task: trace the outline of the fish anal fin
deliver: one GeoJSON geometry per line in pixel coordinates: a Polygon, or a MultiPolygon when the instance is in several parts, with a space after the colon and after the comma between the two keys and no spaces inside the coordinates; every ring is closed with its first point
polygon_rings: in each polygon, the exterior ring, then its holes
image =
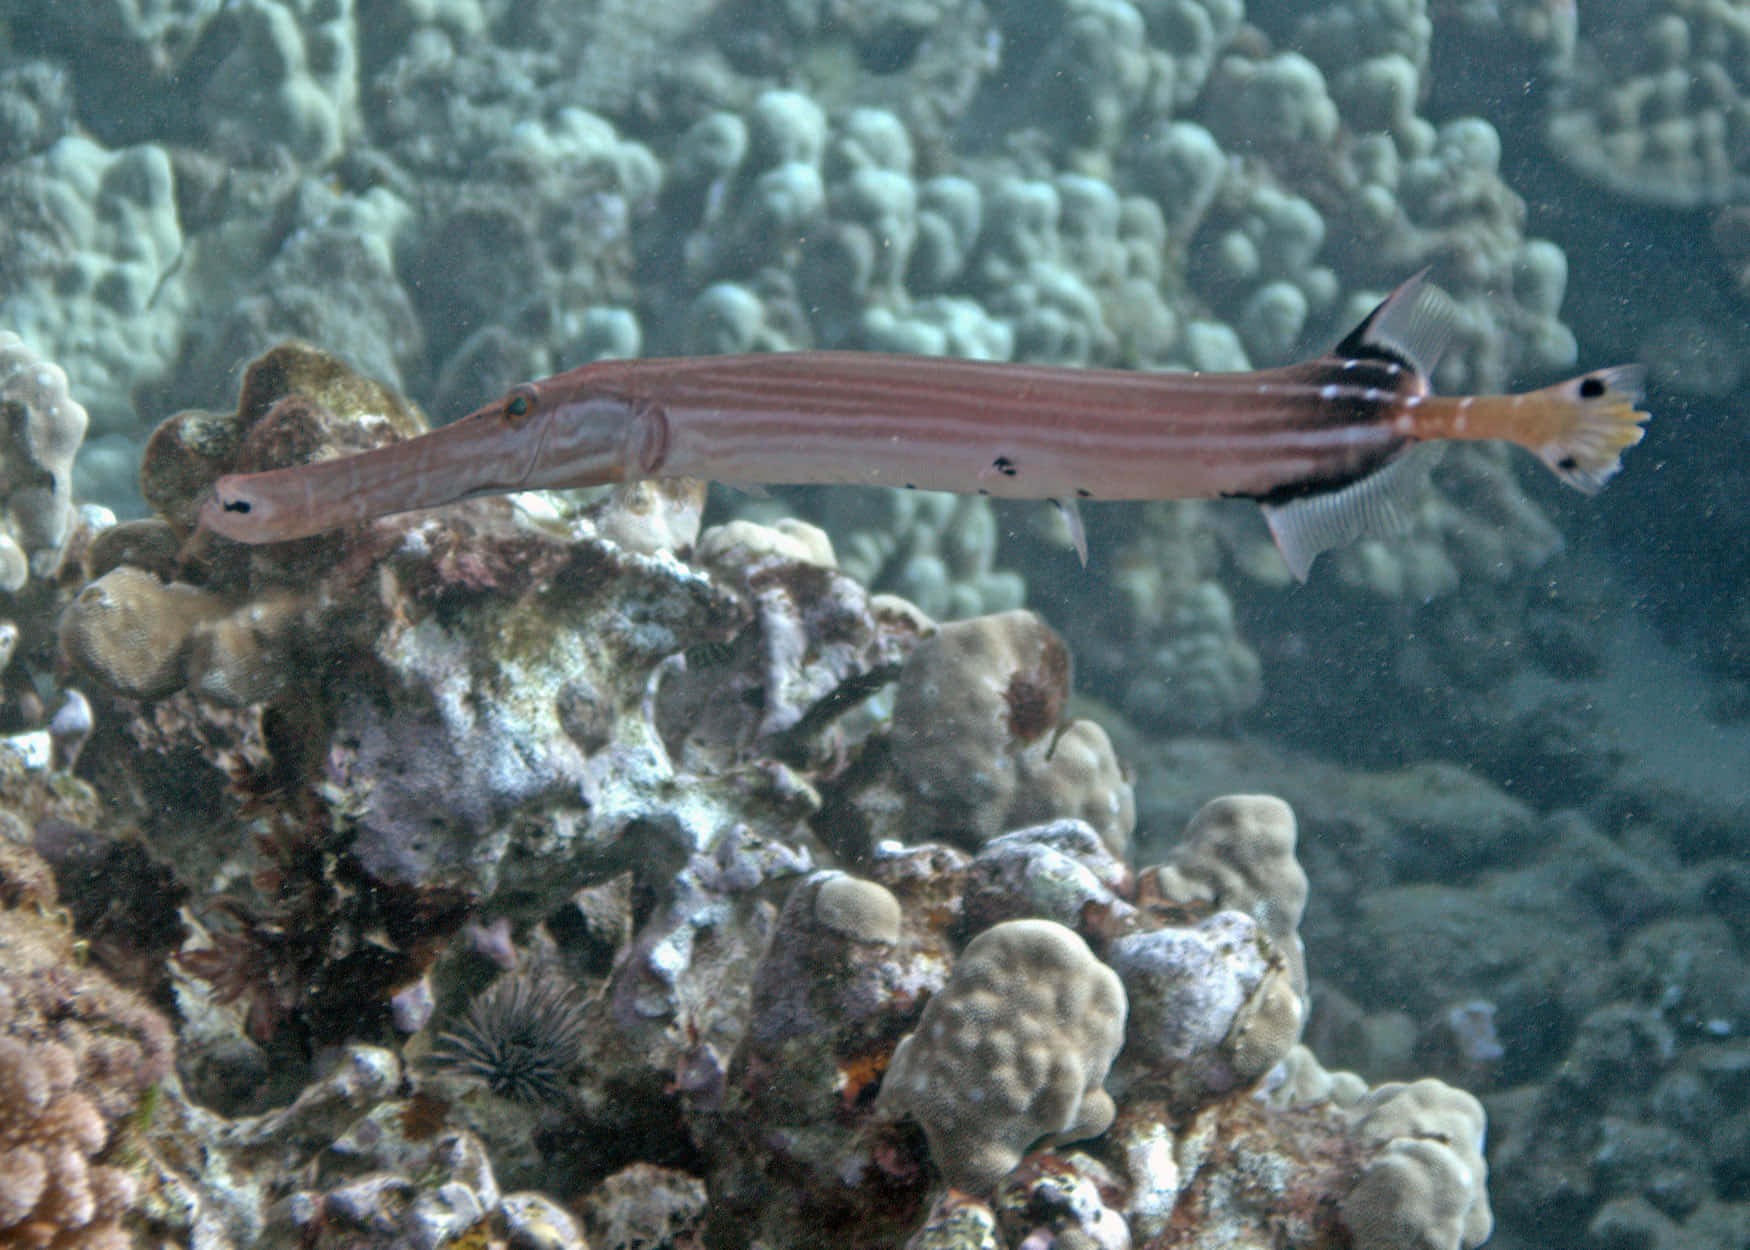
{"type": "Polygon", "coordinates": [[[1316,557],[1324,551],[1346,545],[1365,535],[1379,536],[1402,532],[1407,526],[1413,500],[1425,484],[1428,472],[1439,457],[1442,448],[1434,444],[1420,444],[1407,449],[1367,476],[1334,490],[1300,496],[1281,502],[1263,502],[1262,508],[1274,541],[1295,578],[1304,582],[1316,557]]]}
{"type": "Polygon", "coordinates": [[[1449,295],[1426,281],[1427,270],[1421,271],[1398,286],[1334,350],[1339,357],[1384,356],[1410,366],[1423,378],[1431,377],[1452,336],[1457,309],[1449,295]]]}

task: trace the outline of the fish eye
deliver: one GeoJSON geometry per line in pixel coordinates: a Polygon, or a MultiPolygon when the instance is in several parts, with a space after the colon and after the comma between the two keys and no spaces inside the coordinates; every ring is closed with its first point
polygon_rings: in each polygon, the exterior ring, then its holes
{"type": "Polygon", "coordinates": [[[506,397],[503,408],[504,415],[514,422],[519,421],[535,409],[535,397],[532,386],[524,384],[513,389],[506,397]]]}

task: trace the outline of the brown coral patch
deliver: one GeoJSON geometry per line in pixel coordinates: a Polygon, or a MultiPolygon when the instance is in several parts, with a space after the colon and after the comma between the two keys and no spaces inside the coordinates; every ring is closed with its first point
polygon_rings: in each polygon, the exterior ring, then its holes
{"type": "Polygon", "coordinates": [[[1063,640],[1053,632],[1043,631],[1041,650],[1030,667],[1015,670],[1003,695],[1007,709],[1009,733],[1018,743],[1029,745],[1056,729],[1062,720],[1071,685],[1071,656],[1063,640]]]}
{"type": "Polygon", "coordinates": [[[233,417],[195,410],[179,412],[159,423],[147,441],[141,463],[140,488],[145,501],[162,518],[186,530],[195,525],[199,499],[206,486],[231,465],[243,436],[233,417]]]}
{"type": "Polygon", "coordinates": [[[424,431],[427,425],[416,409],[388,386],[359,374],[338,358],[301,342],[286,342],[257,358],[246,370],[240,390],[237,417],[242,428],[253,436],[255,425],[283,398],[294,395],[307,397],[335,414],[350,417],[371,414],[383,417],[396,435],[409,438],[424,431]]]}
{"type": "MultiPolygon", "coordinates": [[[[1177,1247],[1216,1244],[1217,1230],[1228,1229],[1234,1244],[1294,1246],[1312,1250],[1341,1250],[1350,1243],[1338,1220],[1337,1198],[1352,1188],[1360,1162],[1341,1112],[1328,1102],[1283,1110],[1266,1107],[1245,1090],[1209,1107],[1180,1135],[1190,1176],[1165,1232],[1143,1244],[1142,1250],[1173,1250],[1177,1247]]],[[[1132,1106],[1125,1119],[1164,1114],[1159,1107],[1132,1106]]]]}

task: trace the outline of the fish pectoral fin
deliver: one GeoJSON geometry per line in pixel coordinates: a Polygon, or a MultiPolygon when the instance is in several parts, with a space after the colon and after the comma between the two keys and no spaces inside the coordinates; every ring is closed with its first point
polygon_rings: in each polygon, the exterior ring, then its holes
{"type": "Polygon", "coordinates": [[[1261,506],[1273,538],[1292,574],[1300,581],[1306,581],[1313,561],[1324,551],[1343,546],[1363,536],[1396,534],[1407,528],[1412,498],[1424,487],[1428,473],[1442,451],[1437,444],[1418,444],[1404,451],[1367,476],[1335,490],[1301,496],[1279,503],[1264,502],[1261,506]]]}
{"type": "Polygon", "coordinates": [[[1088,562],[1088,545],[1085,530],[1076,500],[1072,499],[1054,499],[1050,500],[1058,509],[1067,528],[1072,543],[1084,568],[1088,562]]]}

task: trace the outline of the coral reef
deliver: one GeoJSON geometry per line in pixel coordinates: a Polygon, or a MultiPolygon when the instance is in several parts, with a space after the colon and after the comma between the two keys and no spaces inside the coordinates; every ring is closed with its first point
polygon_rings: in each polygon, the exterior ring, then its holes
{"type": "MultiPolygon", "coordinates": [[[[1104,729],[1067,716],[1070,651],[1033,613],[1012,612],[943,625],[838,573],[826,536],[806,525],[698,527],[692,503],[490,501],[249,552],[216,538],[183,576],[141,537],[93,546],[93,583],[68,608],[67,651],[102,686],[93,717],[124,730],[104,756],[117,792],[144,794],[166,748],[211,773],[216,827],[258,823],[258,867],[217,901],[195,901],[174,984],[186,1020],[188,1089],[231,1114],[223,1121],[174,1090],[157,1141],[214,1141],[222,1164],[175,1176],[186,1220],[220,1221],[268,1243],[537,1236],[576,1245],[573,1202],[601,1228],[697,1224],[708,1241],[756,1235],[773,1244],[900,1244],[981,1205],[1007,1245],[1053,1229],[1106,1239],[1157,1236],[1178,1210],[1235,1235],[1364,1236],[1406,1227],[1435,1247],[1466,1247],[1487,1210],[1475,1177],[1462,1212],[1443,1185],[1458,1164],[1398,1141],[1422,1126],[1415,1114],[1348,1109],[1317,1092],[1280,1113],[1255,1098],[1291,1056],[1307,1011],[1293,812],[1265,796],[1217,800],[1162,866],[1129,869],[1135,799],[1104,729]],[[171,658],[161,688],[122,687],[95,640],[136,638],[198,606],[187,634],[291,597],[303,622],[287,641],[303,675],[230,699],[201,681],[188,641],[134,649],[171,658]],[[1317,1158],[1298,1190],[1245,1207],[1222,1206],[1210,1171],[1242,1138],[1255,1158],[1317,1158]],[[677,1168],[672,1199],[645,1210],[625,1186],[649,1166],[677,1168]],[[236,1090],[272,1064],[283,1109],[236,1090]]],[[[185,523],[203,475],[312,457],[417,428],[417,416],[328,357],[288,347],[248,370],[236,414],[181,413],[155,435],[144,481],[167,529],[185,523]]],[[[1468,1168],[1465,1132],[1440,1128],[1468,1168]]]]}
{"type": "Polygon", "coordinates": [[[1742,193],[1746,176],[1730,136],[1744,93],[1743,74],[1733,51],[1745,38],[1740,24],[1727,6],[1651,4],[1637,8],[1638,23],[1584,32],[1582,55],[1576,57],[1572,94],[1550,113],[1547,136],[1552,151],[1579,171],[1629,199],[1677,206],[1722,203],[1742,193]]]}
{"type": "Polygon", "coordinates": [[[213,141],[222,148],[245,151],[263,141],[281,146],[294,158],[319,168],[337,158],[358,129],[356,57],[359,43],[351,0],[320,4],[266,0],[247,0],[228,7],[203,33],[203,38],[230,49],[209,70],[201,91],[200,117],[213,141]]]}
{"type": "Polygon", "coordinates": [[[1657,1],[1611,13],[1543,0],[1351,0],[1315,9],[1265,0],[681,0],[237,0],[14,0],[0,62],[0,321],[68,375],[65,388],[0,343],[0,405],[15,416],[0,470],[0,840],[15,921],[56,957],[0,1025],[6,1104],[0,1241],[256,1245],[1236,1245],[1472,1247],[1488,1232],[1481,1096],[1503,1245],[1674,1246],[1743,1241],[1747,1202],[1742,811],[1671,779],[1611,732],[1629,602],[1656,599],[1734,681],[1750,669],[1733,529],[1742,468],[1710,436],[1667,438],[1661,522],[1609,498],[1656,559],[1630,590],[1586,561],[1588,528],[1489,448],[1448,456],[1404,535],[1339,552],[1296,588],[1253,516],[1217,502],[1087,510],[1091,573],[1055,514],[938,496],[806,491],[753,500],[680,487],[481,501],[258,550],[186,538],[213,477],[378,446],[441,420],[519,380],[602,356],[836,347],[1140,368],[1246,369],[1315,352],[1407,273],[1429,266],[1457,312],[1438,390],[1493,391],[1585,358],[1647,357],[1656,385],[1727,408],[1741,390],[1744,213],[1662,219],[1658,205],[1716,205],[1741,190],[1741,24],[1729,6],[1657,1]],[[981,1016],[991,951],[1017,930],[1046,934],[1051,971],[1004,995],[955,1048],[934,1027],[981,1016]],[[163,1035],[131,993],[174,1012],[178,1073],[163,1035]],[[251,359],[234,412],[203,412],[251,359]],[[1050,1021],[1054,991],[1104,1008],[1050,1021]],[[1028,1069],[1072,1050],[1058,1091],[1028,1069]],[[94,434],[67,475],[80,404],[94,434]]]}

